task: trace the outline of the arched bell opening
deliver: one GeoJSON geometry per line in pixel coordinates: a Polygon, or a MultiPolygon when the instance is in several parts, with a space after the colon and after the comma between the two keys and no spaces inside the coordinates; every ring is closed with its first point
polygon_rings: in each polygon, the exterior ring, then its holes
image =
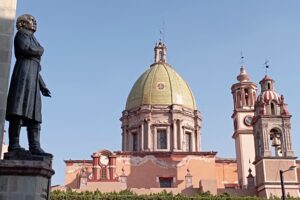
{"type": "Polygon", "coordinates": [[[274,128],[270,130],[270,138],[269,138],[271,142],[270,141],[271,148],[269,149],[272,149],[272,156],[278,157],[282,157],[282,134],[281,130],[277,129],[278,128],[274,128]]]}

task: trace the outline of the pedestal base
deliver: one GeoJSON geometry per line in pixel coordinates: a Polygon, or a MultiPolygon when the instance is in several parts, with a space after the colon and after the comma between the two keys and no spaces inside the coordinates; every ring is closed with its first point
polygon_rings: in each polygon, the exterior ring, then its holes
{"type": "Polygon", "coordinates": [[[0,200],[49,200],[49,194],[51,182],[51,176],[55,173],[51,166],[52,162],[52,157],[34,156],[31,155],[30,152],[9,153],[5,155],[5,159],[0,161],[0,200]]]}

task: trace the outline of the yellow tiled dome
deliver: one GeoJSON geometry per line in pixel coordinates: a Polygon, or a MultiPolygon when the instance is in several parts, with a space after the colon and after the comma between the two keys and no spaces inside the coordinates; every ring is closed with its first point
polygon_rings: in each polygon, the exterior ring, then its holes
{"type": "Polygon", "coordinates": [[[177,104],[191,109],[196,110],[196,102],[191,90],[188,85],[181,77],[171,66],[166,63],[154,63],[150,68],[141,75],[135,83],[131,90],[127,99],[126,110],[138,107],[142,105],[170,105],[177,104]]]}

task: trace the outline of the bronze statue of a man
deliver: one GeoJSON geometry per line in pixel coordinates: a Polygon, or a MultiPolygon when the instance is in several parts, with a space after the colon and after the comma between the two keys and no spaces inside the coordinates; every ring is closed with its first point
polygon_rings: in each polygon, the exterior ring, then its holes
{"type": "Polygon", "coordinates": [[[29,146],[29,151],[35,155],[52,156],[44,151],[40,146],[40,124],[42,123],[41,108],[41,94],[47,97],[51,97],[51,93],[47,88],[40,73],[41,69],[40,61],[43,54],[44,50],[35,37],[34,32],[36,31],[37,25],[35,18],[27,13],[17,18],[16,26],[18,31],[17,32],[14,41],[14,48],[16,61],[11,79],[7,102],[6,119],[9,123],[9,143],[8,150],[9,152],[18,151],[24,151],[25,149],[20,146],[19,141],[20,130],[22,126],[27,126],[27,131],[29,146]]]}

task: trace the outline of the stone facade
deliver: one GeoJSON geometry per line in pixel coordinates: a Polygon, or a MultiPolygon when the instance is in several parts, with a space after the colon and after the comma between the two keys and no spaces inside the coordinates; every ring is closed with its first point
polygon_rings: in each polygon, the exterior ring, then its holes
{"type": "Polygon", "coordinates": [[[274,89],[274,80],[267,76],[266,76],[260,81],[261,89],[261,94],[258,96],[255,108],[255,114],[252,122],[255,141],[255,162],[256,173],[260,175],[256,177],[257,194],[262,197],[281,196],[281,189],[279,172],[280,170],[285,172],[284,177],[284,181],[287,194],[294,197],[299,197],[299,182],[297,176],[296,170],[290,170],[292,166],[296,167],[296,158],[292,149],[290,115],[287,109],[287,105],[285,104],[283,95],[279,96],[274,89]]]}
{"type": "MultiPolygon", "coordinates": [[[[236,159],[216,158],[216,152],[206,152],[201,150],[201,132],[202,120],[200,112],[197,108],[193,94],[187,84],[166,61],[166,46],[159,41],[154,48],[154,63],[138,79],[133,86],[127,99],[126,106],[120,119],[122,131],[122,150],[114,152],[107,150],[102,150],[92,154],[92,160],[85,161],[79,160],[65,160],[66,166],[65,187],[70,187],[77,191],[93,190],[97,189],[104,192],[119,191],[128,189],[139,194],[147,194],[160,192],[164,190],[175,194],[179,193],[189,195],[209,191],[213,194],[221,194],[226,193],[236,196],[255,196],[268,197],[272,195],[281,196],[280,189],[279,171],[289,169],[290,166],[300,166],[300,162],[296,162],[292,148],[290,117],[283,96],[279,97],[274,91],[272,79],[266,78],[261,82],[262,92],[257,98],[257,85],[251,81],[243,65],[237,78],[238,82],[232,85],[231,89],[233,97],[234,109],[232,116],[234,124],[234,132],[232,137],[235,141],[236,151],[236,159]],[[274,147],[273,158],[269,148],[274,147]]],[[[290,195],[299,197],[299,182],[298,177],[300,170],[294,171],[287,170],[285,175],[286,181],[286,190],[290,195]]]]}
{"type": "MultiPolygon", "coordinates": [[[[1,0],[0,9],[0,72],[1,70],[0,77],[0,141],[4,140],[2,135],[4,128],[5,114],[6,108],[7,94],[9,79],[9,75],[11,62],[12,50],[13,39],[14,29],[14,23],[16,12],[16,8],[17,0],[1,0]]],[[[1,154],[2,148],[0,148],[0,156],[1,154]]]]}
{"type": "Polygon", "coordinates": [[[151,152],[139,152],[133,153],[127,152],[118,152],[112,153],[106,150],[93,153],[93,160],[84,161],[76,160],[66,160],[66,169],[65,186],[70,187],[78,191],[93,190],[98,189],[102,191],[119,191],[128,188],[139,193],[149,193],[153,191],[159,192],[165,189],[170,189],[174,192],[179,193],[188,193],[190,194],[202,191],[209,191],[214,194],[217,194],[217,189],[233,189],[238,187],[236,167],[236,161],[227,159],[216,159],[215,152],[196,152],[192,153],[182,152],[173,153],[151,152]],[[169,187],[165,187],[161,184],[170,184],[169,187]],[[101,157],[107,157],[107,162],[101,157]],[[145,172],[147,172],[147,178],[145,178],[145,172]],[[107,187],[108,183],[111,187],[107,187]]]}

